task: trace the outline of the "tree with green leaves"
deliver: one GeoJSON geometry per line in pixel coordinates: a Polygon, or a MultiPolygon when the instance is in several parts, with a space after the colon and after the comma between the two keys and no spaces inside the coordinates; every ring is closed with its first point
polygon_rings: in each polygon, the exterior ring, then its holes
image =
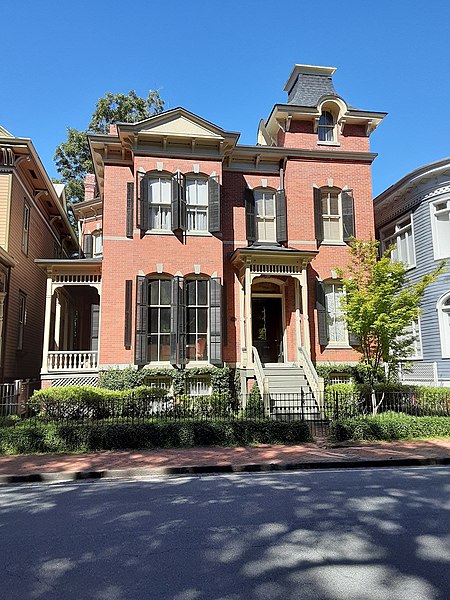
{"type": "Polygon", "coordinates": [[[420,304],[426,289],[445,270],[445,262],[441,263],[433,272],[425,275],[416,283],[409,283],[407,269],[403,262],[392,261],[390,257],[394,247],[389,248],[380,259],[378,253],[379,241],[362,241],[354,239],[348,248],[351,256],[350,262],[345,270],[338,270],[346,292],[341,302],[341,306],[349,330],[359,338],[358,349],[361,353],[361,362],[364,366],[372,389],[372,410],[375,415],[378,408],[374,390],[381,366],[386,363],[390,370],[409,354],[415,337],[407,333],[408,329],[421,313],[420,304]]]}
{"type": "Polygon", "coordinates": [[[67,128],[67,137],[65,141],[58,145],[55,151],[54,160],[56,164],[57,170],[61,177],[55,181],[66,185],[66,198],[71,204],[83,200],[84,190],[84,181],[86,174],[93,171],[93,166],[89,148],[87,136],[88,132],[97,133],[108,133],[110,124],[121,122],[134,123],[161,112],[164,107],[164,102],[160,97],[158,91],[150,90],[146,99],[137,95],[132,89],[128,94],[114,94],[108,91],[97,103],[87,130],[81,131],[75,128],[67,128]]]}

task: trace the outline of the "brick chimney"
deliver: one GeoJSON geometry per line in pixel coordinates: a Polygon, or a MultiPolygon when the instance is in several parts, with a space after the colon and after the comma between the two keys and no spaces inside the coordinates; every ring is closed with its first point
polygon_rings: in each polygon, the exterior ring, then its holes
{"type": "Polygon", "coordinates": [[[84,185],[84,200],[86,201],[93,200],[96,195],[96,180],[94,174],[90,173],[86,175],[84,185]]]}
{"type": "Polygon", "coordinates": [[[112,135],[117,135],[117,126],[114,124],[110,124],[109,129],[109,134],[112,135]]]}

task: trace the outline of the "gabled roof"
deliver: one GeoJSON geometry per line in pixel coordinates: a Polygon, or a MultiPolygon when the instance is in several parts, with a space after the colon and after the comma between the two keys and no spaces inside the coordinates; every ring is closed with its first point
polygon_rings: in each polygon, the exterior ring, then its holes
{"type": "Polygon", "coordinates": [[[127,123],[116,123],[118,132],[129,132],[147,134],[201,138],[210,138],[223,139],[233,137],[237,140],[240,134],[235,132],[228,132],[216,125],[181,107],[179,107],[160,113],[142,121],[133,124],[127,123]]]}

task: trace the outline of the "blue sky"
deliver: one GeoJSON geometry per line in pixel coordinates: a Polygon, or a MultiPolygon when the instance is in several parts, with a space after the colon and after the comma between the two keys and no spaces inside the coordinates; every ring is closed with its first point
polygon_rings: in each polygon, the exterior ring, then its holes
{"type": "Polygon", "coordinates": [[[254,144],[259,120],[268,116],[274,103],[287,101],[283,87],[295,62],[338,67],[333,80],[338,93],[354,107],[390,113],[372,137],[372,150],[380,154],[373,166],[374,196],[416,167],[450,155],[450,120],[448,108],[450,93],[450,53],[447,42],[450,29],[450,4],[447,0],[309,1],[227,0],[171,0],[126,3],[113,0],[42,0],[23,4],[0,0],[2,26],[0,72],[0,123],[17,136],[31,137],[50,175],[57,175],[52,160],[55,147],[65,138],[65,127],[86,128],[97,99],[108,91],[125,93],[134,88],[142,96],[150,89],[158,89],[170,109],[180,105],[228,130],[241,131],[240,143],[254,144]]]}

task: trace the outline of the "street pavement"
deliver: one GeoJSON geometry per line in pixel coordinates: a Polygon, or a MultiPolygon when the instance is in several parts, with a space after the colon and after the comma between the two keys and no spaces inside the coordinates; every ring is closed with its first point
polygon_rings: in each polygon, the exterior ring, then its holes
{"type": "Polygon", "coordinates": [[[450,466],[433,467],[317,470],[287,472],[139,478],[95,481],[0,486],[0,599],[9,600],[319,600],[449,600],[450,591],[450,466]]]}

